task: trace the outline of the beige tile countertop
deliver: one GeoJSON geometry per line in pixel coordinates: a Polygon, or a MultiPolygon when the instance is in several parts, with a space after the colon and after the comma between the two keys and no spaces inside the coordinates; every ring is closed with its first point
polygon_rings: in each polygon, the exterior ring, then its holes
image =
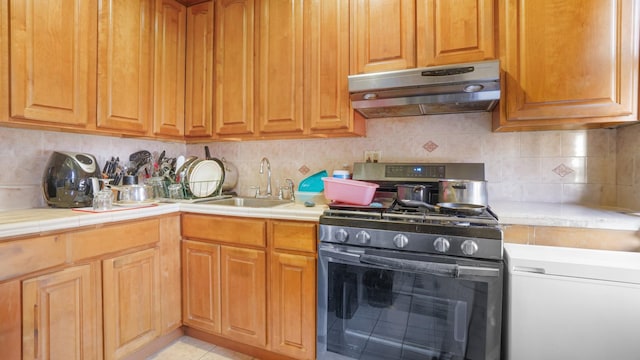
{"type": "Polygon", "coordinates": [[[93,212],[88,209],[64,209],[44,208],[4,211],[0,211],[0,241],[11,237],[39,233],[49,231],[62,230],[97,224],[129,220],[172,213],[180,211],[233,216],[272,218],[296,220],[317,221],[319,217],[326,208],[323,204],[312,207],[306,207],[302,204],[294,203],[281,205],[270,208],[237,208],[229,206],[205,204],[175,204],[159,203],[152,206],[133,208],[122,208],[114,207],[112,211],[93,212]]]}
{"type": "MultiPolygon", "coordinates": [[[[85,212],[80,209],[62,209],[42,208],[6,211],[0,211],[0,239],[16,236],[66,229],[96,224],[136,219],[181,211],[221,215],[313,221],[317,221],[322,212],[326,209],[326,205],[317,205],[313,207],[306,207],[302,204],[294,203],[267,208],[231,207],[232,206],[190,203],[172,204],[159,203],[155,206],[117,209],[110,211],[98,213],[85,212]]],[[[640,230],[640,216],[631,214],[619,209],[590,207],[575,205],[544,203],[496,202],[490,206],[498,216],[501,224],[514,225],[544,226],[635,231],[640,230]]]]}
{"type": "Polygon", "coordinates": [[[491,208],[497,215],[501,224],[510,225],[523,225],[580,228],[636,231],[640,229],[640,214],[614,208],[593,207],[570,204],[539,203],[523,202],[496,202],[491,204],[491,208]]]}

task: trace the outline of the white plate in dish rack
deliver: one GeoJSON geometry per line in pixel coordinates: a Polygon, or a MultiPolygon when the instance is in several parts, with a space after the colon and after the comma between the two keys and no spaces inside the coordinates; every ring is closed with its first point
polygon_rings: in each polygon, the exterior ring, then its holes
{"type": "Polygon", "coordinates": [[[192,166],[195,166],[189,172],[187,180],[187,183],[192,194],[196,197],[207,197],[214,193],[221,181],[223,174],[223,170],[217,162],[212,160],[203,160],[192,166]]]}

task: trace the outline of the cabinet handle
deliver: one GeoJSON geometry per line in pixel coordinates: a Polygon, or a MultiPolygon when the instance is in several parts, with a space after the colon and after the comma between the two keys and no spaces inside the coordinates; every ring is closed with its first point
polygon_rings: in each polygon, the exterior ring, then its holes
{"type": "Polygon", "coordinates": [[[38,341],[39,329],[38,331],[39,325],[39,317],[38,306],[36,303],[34,306],[34,359],[38,359],[39,355],[38,353],[39,351],[39,346],[38,341]]]}

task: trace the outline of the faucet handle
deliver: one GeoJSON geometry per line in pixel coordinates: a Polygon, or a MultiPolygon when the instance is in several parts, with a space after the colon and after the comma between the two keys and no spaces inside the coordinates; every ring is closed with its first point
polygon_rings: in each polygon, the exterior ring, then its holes
{"type": "Polygon", "coordinates": [[[260,195],[260,186],[250,186],[250,190],[255,190],[255,192],[254,197],[258,198],[260,195]]]}
{"type": "Polygon", "coordinates": [[[289,178],[286,178],[285,181],[290,191],[291,201],[295,201],[295,192],[294,190],[295,186],[293,180],[289,178]]]}

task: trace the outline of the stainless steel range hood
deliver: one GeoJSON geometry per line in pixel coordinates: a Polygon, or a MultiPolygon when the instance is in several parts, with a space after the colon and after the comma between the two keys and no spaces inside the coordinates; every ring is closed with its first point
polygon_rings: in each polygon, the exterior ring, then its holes
{"type": "Polygon", "coordinates": [[[348,79],[350,96],[353,108],[367,118],[392,117],[452,113],[490,111],[495,107],[500,98],[499,60],[487,61],[377,73],[352,75],[348,79]]]}

